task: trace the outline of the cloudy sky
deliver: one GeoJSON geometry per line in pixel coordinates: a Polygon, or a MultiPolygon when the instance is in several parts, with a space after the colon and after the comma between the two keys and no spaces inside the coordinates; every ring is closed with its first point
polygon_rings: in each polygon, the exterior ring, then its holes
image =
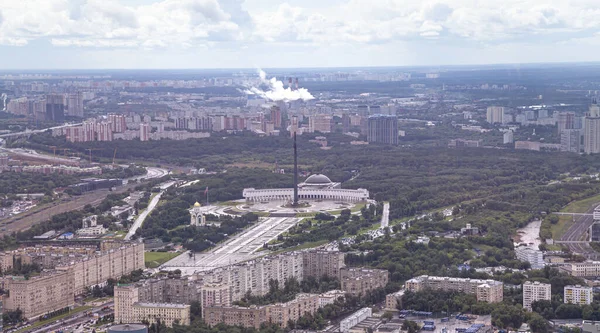
{"type": "Polygon", "coordinates": [[[283,0],[0,0],[0,69],[111,68],[207,68],[387,66],[593,61],[600,61],[600,0],[283,0]]]}

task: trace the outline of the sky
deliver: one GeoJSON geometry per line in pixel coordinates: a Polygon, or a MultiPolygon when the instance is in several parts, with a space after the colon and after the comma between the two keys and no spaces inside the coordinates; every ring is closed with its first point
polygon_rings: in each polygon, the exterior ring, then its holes
{"type": "Polygon", "coordinates": [[[600,1],[594,0],[294,0],[0,0],[0,69],[80,69],[269,68],[395,66],[413,66],[598,61],[600,50],[600,1]]]}

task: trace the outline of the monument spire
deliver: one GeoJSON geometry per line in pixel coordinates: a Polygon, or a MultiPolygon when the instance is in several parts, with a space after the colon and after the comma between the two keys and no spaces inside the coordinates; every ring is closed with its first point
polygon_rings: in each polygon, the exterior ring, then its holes
{"type": "Polygon", "coordinates": [[[293,201],[292,206],[297,208],[298,204],[298,176],[297,155],[297,145],[296,132],[294,132],[294,137],[293,135],[294,142],[293,146],[294,150],[294,179],[293,177],[294,184],[293,201]]]}

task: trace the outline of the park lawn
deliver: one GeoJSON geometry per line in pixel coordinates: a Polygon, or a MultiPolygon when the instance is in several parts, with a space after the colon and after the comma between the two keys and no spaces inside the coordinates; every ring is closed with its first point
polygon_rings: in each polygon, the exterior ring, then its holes
{"type": "Polygon", "coordinates": [[[600,194],[588,198],[576,201],[574,201],[570,203],[561,210],[561,212],[576,213],[584,213],[591,207],[595,204],[599,203],[600,201],[600,194]]]}
{"type": "Polygon", "coordinates": [[[14,332],[12,333],[20,333],[26,331],[32,330],[38,327],[40,327],[49,323],[55,322],[64,318],[75,314],[79,312],[85,311],[92,308],[91,306],[83,306],[75,308],[67,313],[57,316],[41,321],[36,321],[33,325],[26,328],[21,329],[14,332]]]}
{"type": "Polygon", "coordinates": [[[272,252],[273,255],[288,252],[298,251],[301,250],[315,248],[326,244],[330,242],[327,240],[318,240],[320,241],[311,242],[307,242],[294,247],[287,248],[272,252]]]}
{"type": "Polygon", "coordinates": [[[172,252],[145,252],[144,258],[146,267],[149,268],[155,268],[168,261],[179,255],[180,255],[180,253],[172,252]]]}
{"type": "Polygon", "coordinates": [[[555,240],[560,240],[561,238],[572,225],[574,225],[573,217],[568,215],[558,215],[559,219],[559,222],[553,225],[551,225],[551,229],[552,237],[555,240]]]}

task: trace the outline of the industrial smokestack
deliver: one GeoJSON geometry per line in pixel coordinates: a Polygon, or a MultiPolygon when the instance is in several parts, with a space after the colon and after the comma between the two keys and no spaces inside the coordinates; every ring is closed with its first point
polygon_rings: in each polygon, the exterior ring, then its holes
{"type": "Polygon", "coordinates": [[[296,132],[294,132],[294,137],[293,135],[294,143],[293,145],[294,149],[294,179],[293,177],[294,185],[293,201],[292,206],[297,208],[298,204],[298,178],[297,180],[298,175],[297,154],[297,145],[296,132]]]}
{"type": "Polygon", "coordinates": [[[292,83],[292,79],[290,76],[289,81],[288,85],[289,84],[288,86],[291,90],[293,86],[292,83]]]}
{"type": "Polygon", "coordinates": [[[295,88],[297,91],[299,87],[298,78],[295,78],[295,88]]]}

